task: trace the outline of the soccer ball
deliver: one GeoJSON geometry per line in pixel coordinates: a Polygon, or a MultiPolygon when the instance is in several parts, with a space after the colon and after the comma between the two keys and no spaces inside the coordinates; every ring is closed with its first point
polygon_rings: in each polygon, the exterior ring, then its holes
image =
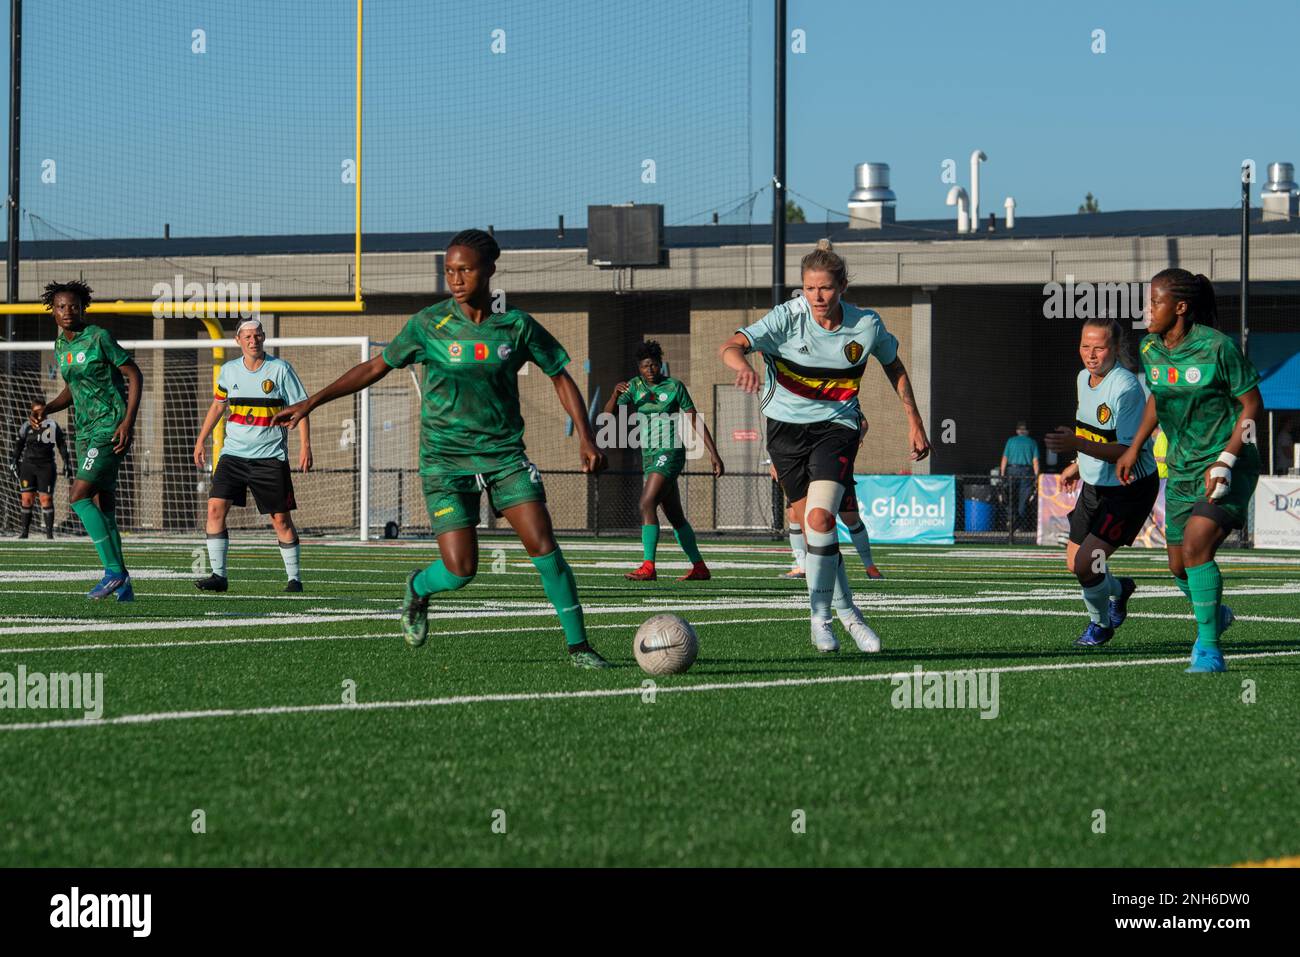
{"type": "Polygon", "coordinates": [[[685,673],[695,661],[698,650],[697,636],[690,624],[681,617],[671,614],[660,614],[650,618],[639,627],[634,638],[633,649],[637,662],[646,673],[654,675],[685,673]]]}

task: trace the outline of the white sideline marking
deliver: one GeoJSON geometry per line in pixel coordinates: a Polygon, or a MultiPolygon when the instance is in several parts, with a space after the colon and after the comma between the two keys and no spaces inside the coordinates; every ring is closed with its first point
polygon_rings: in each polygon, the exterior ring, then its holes
{"type": "MultiPolygon", "coordinates": [[[[645,691],[640,685],[630,688],[585,690],[579,691],[483,694],[398,701],[362,702],[350,705],[338,703],[142,713],[103,719],[72,719],[24,723],[0,724],[0,731],[21,731],[149,724],[170,721],[216,718],[402,709],[486,703],[504,703],[640,696],[645,691]]],[[[655,690],[662,694],[766,689],[882,681],[900,678],[911,679],[916,672],[912,671],[732,682],[717,682],[682,686],[662,685],[655,690]]],[[[924,675],[1036,672],[1130,667],[1187,663],[1186,656],[1126,660],[1073,662],[920,672],[924,675]]],[[[1232,661],[1300,655],[1300,650],[1247,653],[1232,656],[1232,661]]]]}

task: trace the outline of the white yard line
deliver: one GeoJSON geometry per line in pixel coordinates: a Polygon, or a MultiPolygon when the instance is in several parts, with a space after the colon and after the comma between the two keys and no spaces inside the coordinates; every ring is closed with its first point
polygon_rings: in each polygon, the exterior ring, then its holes
{"type": "MultiPolygon", "coordinates": [[[[644,695],[647,689],[639,685],[634,687],[560,692],[506,693],[370,702],[267,706],[263,707],[139,713],[104,719],[76,719],[0,724],[0,730],[9,732],[135,725],[229,717],[250,717],[407,709],[490,703],[508,703],[630,697],[644,695]]],[[[916,670],[850,675],[655,686],[656,695],[757,690],[913,679],[916,670]]],[[[1120,660],[1103,660],[936,671],[921,671],[922,675],[1002,674],[1186,664],[1186,656],[1120,660]]],[[[1257,652],[1230,656],[1235,661],[1300,655],[1300,649],[1276,652],[1257,652]]]]}

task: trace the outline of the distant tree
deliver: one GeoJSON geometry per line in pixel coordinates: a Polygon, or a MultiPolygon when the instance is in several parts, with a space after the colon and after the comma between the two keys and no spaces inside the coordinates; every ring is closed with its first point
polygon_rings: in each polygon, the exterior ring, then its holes
{"type": "Polygon", "coordinates": [[[805,223],[807,222],[804,210],[792,200],[787,199],[785,214],[786,223],[805,223]]]}
{"type": "Polygon", "coordinates": [[[1100,212],[1100,208],[1098,202],[1091,192],[1086,194],[1084,205],[1078,206],[1078,213],[1082,214],[1087,213],[1096,213],[1100,212]]]}

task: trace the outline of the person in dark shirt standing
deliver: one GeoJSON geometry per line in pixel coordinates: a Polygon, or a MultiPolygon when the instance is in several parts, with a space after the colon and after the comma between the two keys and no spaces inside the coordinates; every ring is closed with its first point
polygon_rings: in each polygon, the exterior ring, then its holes
{"type": "Polygon", "coordinates": [[[19,482],[22,510],[20,539],[28,538],[36,501],[39,497],[47,540],[54,538],[53,488],[56,475],[54,457],[56,448],[62,461],[65,477],[71,477],[71,468],[63,430],[54,420],[46,418],[46,407],[44,401],[36,400],[31,403],[29,419],[21,425],[14,445],[10,468],[19,482]]]}

